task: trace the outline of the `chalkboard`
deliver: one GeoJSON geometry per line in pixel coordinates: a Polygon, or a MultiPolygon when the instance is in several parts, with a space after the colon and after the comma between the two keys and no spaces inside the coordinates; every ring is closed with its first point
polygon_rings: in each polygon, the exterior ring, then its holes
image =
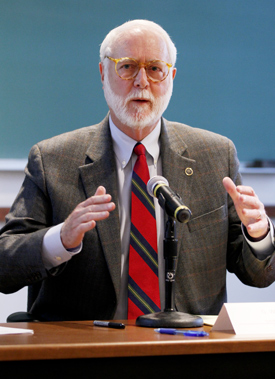
{"type": "Polygon", "coordinates": [[[275,117],[275,0],[140,0],[136,1],[108,0],[0,0],[0,125],[1,129],[0,148],[0,158],[26,158],[32,145],[41,140],[64,132],[99,122],[108,111],[104,98],[98,70],[100,44],[109,30],[130,19],[143,18],[157,22],[167,30],[178,49],[177,72],[172,100],[164,116],[169,119],[206,129],[228,136],[235,142],[241,162],[257,159],[274,159],[275,117]]]}

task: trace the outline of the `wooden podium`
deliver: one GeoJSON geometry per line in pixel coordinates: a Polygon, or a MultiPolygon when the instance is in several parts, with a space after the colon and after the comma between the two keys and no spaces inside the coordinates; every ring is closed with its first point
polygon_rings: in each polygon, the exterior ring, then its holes
{"type": "Polygon", "coordinates": [[[131,379],[140,378],[231,378],[275,378],[275,336],[240,336],[218,332],[211,332],[211,327],[205,326],[195,329],[209,331],[209,337],[187,337],[179,335],[167,335],[156,333],[153,328],[137,327],[133,321],[124,321],[126,328],[122,330],[94,326],[91,320],[70,322],[25,323],[0,324],[0,326],[30,329],[34,331],[34,335],[0,335],[0,379],[29,378],[65,379],[73,377],[77,379],[84,378],[127,378],[131,379]]]}

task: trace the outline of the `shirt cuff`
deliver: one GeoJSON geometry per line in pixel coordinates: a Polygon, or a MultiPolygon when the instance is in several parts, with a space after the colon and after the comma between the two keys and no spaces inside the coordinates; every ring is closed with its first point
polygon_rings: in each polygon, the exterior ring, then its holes
{"type": "Polygon", "coordinates": [[[243,224],[241,225],[243,234],[247,242],[251,248],[255,256],[260,260],[264,260],[274,252],[274,247],[273,243],[274,239],[274,228],[272,222],[271,222],[268,217],[269,227],[270,225],[270,230],[266,237],[264,238],[260,241],[254,242],[248,239],[247,234],[245,231],[245,228],[243,224]]]}
{"type": "Polygon", "coordinates": [[[49,270],[60,265],[65,262],[69,261],[73,255],[78,254],[82,249],[82,243],[79,247],[72,249],[68,249],[70,250],[65,249],[60,238],[60,234],[63,223],[61,223],[49,229],[45,235],[43,239],[42,250],[42,259],[46,269],[49,270]]]}

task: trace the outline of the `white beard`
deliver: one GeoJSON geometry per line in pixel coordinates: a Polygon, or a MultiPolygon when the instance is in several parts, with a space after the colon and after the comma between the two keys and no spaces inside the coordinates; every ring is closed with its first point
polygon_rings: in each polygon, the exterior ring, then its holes
{"type": "MultiPolygon", "coordinates": [[[[114,113],[121,123],[136,130],[141,129],[157,122],[165,111],[172,95],[173,87],[173,81],[169,78],[165,79],[171,81],[167,91],[164,95],[158,97],[154,97],[151,92],[145,89],[141,90],[134,88],[129,95],[125,97],[115,94],[111,88],[108,76],[105,73],[104,84],[104,93],[106,101],[109,107],[114,113]],[[134,112],[129,110],[129,102],[131,99],[139,97],[151,101],[144,105],[136,105],[134,112]],[[151,107],[150,111],[148,113],[148,107],[151,107]],[[144,113],[144,107],[146,108],[144,113]]],[[[132,103],[130,107],[135,107],[132,103]]]]}

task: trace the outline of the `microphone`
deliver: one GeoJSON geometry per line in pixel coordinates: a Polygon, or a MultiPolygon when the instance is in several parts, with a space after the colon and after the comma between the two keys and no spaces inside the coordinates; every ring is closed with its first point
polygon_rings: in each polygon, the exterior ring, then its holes
{"type": "Polygon", "coordinates": [[[160,176],[154,176],[148,181],[147,186],[147,190],[150,195],[158,198],[159,205],[167,212],[168,216],[172,217],[182,223],[187,223],[192,215],[191,211],[183,202],[180,196],[174,192],[170,189],[168,181],[164,177],[160,176]]]}

